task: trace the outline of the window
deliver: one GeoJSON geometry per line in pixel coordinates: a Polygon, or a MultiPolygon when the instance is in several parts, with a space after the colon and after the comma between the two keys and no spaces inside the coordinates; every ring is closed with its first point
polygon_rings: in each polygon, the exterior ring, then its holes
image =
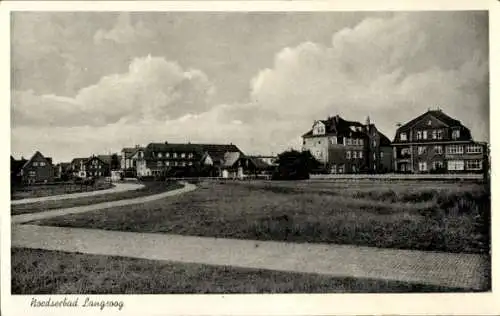
{"type": "Polygon", "coordinates": [[[169,166],[170,164],[170,162],[169,161],[165,161],[165,166],[169,166]]]}
{"type": "Polygon", "coordinates": [[[192,166],[193,163],[190,161],[188,162],[188,166],[192,166]]]}
{"type": "Polygon", "coordinates": [[[182,161],[181,163],[181,167],[182,165],[183,167],[186,166],[186,162],[182,161]]]}
{"type": "Polygon", "coordinates": [[[380,152],[380,158],[382,159],[384,157],[384,153],[382,152],[380,152]]]}
{"type": "Polygon", "coordinates": [[[427,163],[425,162],[419,162],[419,171],[427,171],[427,163]]]}
{"type": "Polygon", "coordinates": [[[363,158],[363,153],[361,150],[358,155],[359,158],[363,158]]]}
{"type": "Polygon", "coordinates": [[[443,168],[443,162],[441,161],[434,161],[433,164],[433,169],[435,170],[443,168]]]}
{"type": "Polygon", "coordinates": [[[464,170],[464,161],[462,160],[451,160],[447,162],[448,168],[448,170],[453,171],[460,170],[464,170]]]}
{"type": "Polygon", "coordinates": [[[346,152],[346,157],[347,159],[351,159],[351,152],[349,151],[346,152]]]}
{"type": "Polygon", "coordinates": [[[162,167],[163,166],[163,162],[162,161],[158,161],[157,164],[158,167],[162,167]]]}
{"type": "Polygon", "coordinates": [[[38,162],[34,161],[36,162],[33,162],[33,166],[36,167],[38,166],[38,162]]]}
{"type": "Polygon", "coordinates": [[[437,139],[442,139],[443,137],[443,131],[441,130],[437,130],[437,139]]]}
{"type": "Polygon", "coordinates": [[[158,158],[162,158],[162,153],[158,153],[157,157],[158,155],[158,158]]]}
{"type": "Polygon", "coordinates": [[[174,152],[173,154],[173,158],[177,158],[177,153],[174,152]]]}
{"type": "Polygon", "coordinates": [[[373,160],[376,160],[377,156],[376,158],[376,153],[373,153],[373,160]]]}
{"type": "Polygon", "coordinates": [[[331,145],[332,144],[336,144],[337,142],[337,141],[336,137],[331,137],[330,140],[331,145]]]}
{"type": "Polygon", "coordinates": [[[341,165],[339,165],[338,168],[338,173],[344,173],[345,168],[343,164],[341,165]]]}
{"type": "Polygon", "coordinates": [[[482,161],[480,160],[467,160],[466,162],[466,166],[467,170],[481,170],[482,168],[482,161]]]}
{"type": "Polygon", "coordinates": [[[447,146],[446,151],[447,154],[463,154],[464,152],[464,147],[461,145],[449,145],[451,146],[447,146]]]}
{"type": "Polygon", "coordinates": [[[352,158],[355,159],[357,158],[357,153],[358,152],[354,151],[352,153],[352,158]]]}
{"type": "Polygon", "coordinates": [[[400,140],[402,141],[406,141],[407,139],[407,134],[405,133],[401,133],[400,136],[400,140]]]}
{"type": "Polygon", "coordinates": [[[362,147],[364,143],[363,139],[360,139],[359,142],[361,143],[359,143],[362,147]]]}
{"type": "Polygon", "coordinates": [[[452,133],[452,139],[458,139],[460,136],[460,130],[453,130],[452,133]]]}
{"type": "Polygon", "coordinates": [[[175,166],[177,166],[177,162],[175,161],[173,161],[172,165],[175,166]]]}
{"type": "Polygon", "coordinates": [[[36,176],[36,172],[34,171],[29,171],[29,176],[33,177],[36,176]]]}
{"type": "Polygon", "coordinates": [[[165,152],[165,157],[168,158],[170,157],[170,153],[168,151],[166,154],[165,152]]]}
{"type": "Polygon", "coordinates": [[[189,153],[188,156],[188,158],[193,158],[193,153],[189,153]]]}
{"type": "Polygon", "coordinates": [[[425,129],[423,132],[423,139],[427,139],[427,132],[425,129]]]}
{"type": "Polygon", "coordinates": [[[44,162],[39,162],[39,166],[43,167],[44,166],[47,164],[44,162]]]}
{"type": "Polygon", "coordinates": [[[478,153],[482,153],[482,146],[472,144],[474,145],[468,145],[466,149],[466,152],[469,154],[478,153]]]}
{"type": "Polygon", "coordinates": [[[321,140],[317,140],[319,141],[316,143],[321,144],[321,140]]]}
{"type": "Polygon", "coordinates": [[[185,153],[181,153],[181,158],[185,158],[185,153]]]}
{"type": "Polygon", "coordinates": [[[352,139],[348,138],[347,139],[347,145],[351,145],[352,143],[352,139]]]}
{"type": "Polygon", "coordinates": [[[423,139],[422,138],[422,132],[421,131],[417,131],[417,140],[423,139]]]}
{"type": "Polygon", "coordinates": [[[437,130],[433,130],[432,133],[432,139],[437,139],[437,130]]]}
{"type": "Polygon", "coordinates": [[[435,154],[441,154],[443,153],[442,146],[434,146],[434,150],[435,154]]]}
{"type": "Polygon", "coordinates": [[[418,154],[421,155],[425,154],[426,152],[426,147],[424,146],[419,146],[418,149],[418,154]]]}
{"type": "Polygon", "coordinates": [[[430,120],[428,120],[427,125],[431,126],[432,125],[432,121],[430,120]]]}
{"type": "Polygon", "coordinates": [[[376,147],[377,145],[377,144],[376,140],[373,140],[373,147],[376,147]]]}
{"type": "Polygon", "coordinates": [[[98,176],[102,176],[102,173],[100,172],[98,172],[98,176]]]}
{"type": "Polygon", "coordinates": [[[403,148],[401,151],[401,155],[406,156],[406,155],[410,155],[411,153],[410,148],[403,148]]]}
{"type": "Polygon", "coordinates": [[[101,169],[101,165],[99,163],[98,168],[99,169],[101,169]]]}

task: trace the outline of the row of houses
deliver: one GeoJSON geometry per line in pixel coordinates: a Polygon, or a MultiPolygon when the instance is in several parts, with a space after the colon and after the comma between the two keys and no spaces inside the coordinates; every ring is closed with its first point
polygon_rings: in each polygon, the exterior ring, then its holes
{"type": "MultiPolygon", "coordinates": [[[[302,135],[303,142],[302,150],[309,151],[323,167],[323,172],[332,173],[383,173],[387,172],[408,173],[451,173],[456,172],[477,173],[489,170],[489,159],[487,143],[473,141],[470,130],[459,121],[446,114],[440,109],[428,111],[404,124],[400,124],[392,141],[386,136],[367,118],[365,123],[346,120],[338,115],[315,121],[311,129],[302,135]]],[[[270,173],[276,164],[276,157],[255,156],[245,155],[235,144],[201,144],[164,142],[123,148],[119,154],[107,155],[93,155],[82,158],[75,158],[70,162],[53,165],[51,157],[45,157],[38,151],[29,159],[16,160],[11,155],[11,179],[16,182],[32,183],[37,182],[49,182],[61,177],[105,177],[118,174],[122,177],[144,177],[201,175],[223,177],[240,177],[244,175],[270,173]]]]}
{"type": "Polygon", "coordinates": [[[231,177],[240,177],[251,174],[254,175],[268,173],[273,167],[275,163],[275,157],[254,156],[246,155],[235,144],[213,144],[173,143],[166,142],[162,143],[151,143],[144,147],[138,146],[131,148],[123,148],[121,152],[121,169],[125,176],[138,177],[188,175],[201,173],[207,176],[222,177],[226,178],[231,177]]]}
{"type": "Polygon", "coordinates": [[[121,154],[105,155],[94,155],[82,158],[75,158],[70,162],[53,165],[51,158],[44,157],[42,153],[37,151],[30,160],[16,160],[11,155],[11,180],[15,183],[28,183],[51,182],[57,179],[66,179],[74,177],[81,178],[92,177],[96,178],[103,177],[137,177],[142,178],[146,177],[173,176],[197,176],[201,174],[208,176],[229,178],[269,173],[273,169],[275,162],[275,157],[255,156],[245,155],[235,144],[180,144],[164,142],[165,143],[151,143],[144,147],[138,145],[132,148],[123,148],[121,154]]]}
{"type": "Polygon", "coordinates": [[[318,161],[322,163],[326,172],[331,173],[357,173],[361,172],[376,173],[386,172],[409,173],[479,173],[487,170],[489,158],[487,144],[483,142],[477,142],[473,140],[470,130],[459,121],[446,114],[440,109],[430,110],[404,124],[399,124],[393,141],[378,130],[368,117],[365,123],[345,120],[338,115],[322,120],[315,121],[311,129],[302,136],[303,142],[302,150],[309,150],[318,161]]]}

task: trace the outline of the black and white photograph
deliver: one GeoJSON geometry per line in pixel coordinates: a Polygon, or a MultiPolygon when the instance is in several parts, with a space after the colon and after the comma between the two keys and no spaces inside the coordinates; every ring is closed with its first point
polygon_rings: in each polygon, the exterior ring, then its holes
{"type": "Polygon", "coordinates": [[[118,5],[113,10],[9,11],[10,37],[10,211],[2,215],[10,224],[10,249],[2,250],[2,266],[10,253],[8,282],[11,296],[26,299],[24,308],[42,313],[56,307],[62,312],[78,307],[93,313],[127,310],[126,295],[255,294],[483,294],[492,293],[492,172],[490,122],[490,15],[488,10],[266,11],[223,10],[215,11],[122,10],[118,5]]]}

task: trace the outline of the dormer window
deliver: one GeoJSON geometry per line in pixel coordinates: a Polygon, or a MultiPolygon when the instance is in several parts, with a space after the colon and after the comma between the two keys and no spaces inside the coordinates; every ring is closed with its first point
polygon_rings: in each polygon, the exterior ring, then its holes
{"type": "Polygon", "coordinates": [[[432,121],[430,120],[428,120],[427,125],[430,126],[432,125],[432,121]]]}
{"type": "Polygon", "coordinates": [[[317,121],[313,127],[313,135],[321,135],[325,134],[325,127],[323,123],[319,121],[318,122],[317,121]]]}
{"type": "Polygon", "coordinates": [[[460,130],[456,129],[458,130],[453,130],[452,135],[452,139],[456,139],[460,138],[460,130]]]}
{"type": "Polygon", "coordinates": [[[407,139],[407,134],[405,133],[401,133],[400,136],[400,140],[402,141],[406,141],[407,139]]]}
{"type": "Polygon", "coordinates": [[[417,131],[417,140],[423,139],[422,138],[422,132],[421,131],[417,131]]]}
{"type": "Polygon", "coordinates": [[[158,153],[158,158],[162,158],[162,153],[158,153]]]}

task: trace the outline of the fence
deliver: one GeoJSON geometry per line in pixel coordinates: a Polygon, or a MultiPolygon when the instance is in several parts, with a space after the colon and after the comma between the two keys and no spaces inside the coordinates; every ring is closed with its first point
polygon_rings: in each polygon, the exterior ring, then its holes
{"type": "Polygon", "coordinates": [[[316,174],[310,176],[310,179],[319,180],[363,180],[435,180],[483,180],[485,175],[481,174],[379,174],[375,175],[359,174],[316,174]]]}

